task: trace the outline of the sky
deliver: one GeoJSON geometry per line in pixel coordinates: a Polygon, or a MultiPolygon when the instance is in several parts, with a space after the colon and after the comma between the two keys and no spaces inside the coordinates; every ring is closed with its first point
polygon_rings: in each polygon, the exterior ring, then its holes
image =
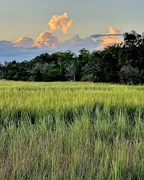
{"type": "Polygon", "coordinates": [[[120,35],[126,32],[130,32],[132,29],[142,34],[144,27],[144,13],[143,9],[144,5],[144,0],[122,0],[120,1],[114,0],[76,0],[14,0],[0,0],[0,62],[5,61],[18,60],[18,61],[33,59],[35,56],[45,52],[51,53],[57,51],[64,51],[69,49],[76,52],[83,47],[92,51],[93,50],[101,49],[112,43],[119,42],[121,39],[120,35]]]}

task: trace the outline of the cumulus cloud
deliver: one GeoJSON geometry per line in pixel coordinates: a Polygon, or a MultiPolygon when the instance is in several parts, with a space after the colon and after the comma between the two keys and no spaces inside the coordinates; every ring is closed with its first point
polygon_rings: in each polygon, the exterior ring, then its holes
{"type": "Polygon", "coordinates": [[[110,25],[108,34],[120,34],[120,31],[111,26],[110,25]]]}
{"type": "Polygon", "coordinates": [[[121,37],[122,35],[119,30],[116,29],[110,26],[109,28],[109,32],[104,34],[104,33],[100,34],[96,34],[89,36],[92,38],[96,38],[94,39],[104,36],[102,37],[107,36],[115,36],[119,37],[117,36],[121,37]]]}
{"type": "Polygon", "coordinates": [[[71,27],[74,22],[73,20],[69,19],[67,13],[62,14],[64,15],[53,15],[49,22],[48,23],[49,27],[50,25],[50,31],[52,32],[58,29],[60,30],[65,34],[67,34],[68,29],[71,27]]]}
{"type": "Polygon", "coordinates": [[[43,47],[55,48],[59,43],[60,43],[56,37],[52,35],[52,33],[48,30],[43,31],[41,34],[40,34],[36,40],[36,41],[33,45],[33,46],[37,46],[42,48],[43,47]]]}
{"type": "Polygon", "coordinates": [[[48,23],[50,27],[50,29],[48,30],[43,31],[38,37],[33,45],[33,46],[42,47],[56,48],[60,43],[60,41],[53,35],[54,31],[59,30],[63,32],[65,34],[67,34],[68,29],[71,27],[74,21],[68,18],[68,17],[67,13],[62,14],[64,15],[56,15],[52,16],[52,17],[48,23]]]}
{"type": "Polygon", "coordinates": [[[115,29],[115,28],[110,26],[109,28],[109,32],[105,34],[96,34],[89,36],[96,41],[99,40],[101,40],[101,43],[99,49],[104,49],[106,47],[115,43],[120,43],[121,41],[122,35],[119,30],[115,29]]]}
{"type": "Polygon", "coordinates": [[[64,15],[53,15],[48,24],[51,27],[47,30],[44,30],[37,38],[34,43],[32,38],[25,37],[21,37],[18,39],[14,41],[0,41],[0,62],[9,61],[15,60],[20,61],[33,59],[36,56],[43,53],[51,53],[59,51],[65,51],[70,50],[77,54],[81,48],[85,48],[91,51],[102,49],[111,44],[120,42],[120,37],[122,37],[122,35],[119,30],[116,29],[112,27],[109,27],[109,31],[108,33],[98,34],[91,35],[90,37],[80,38],[79,34],[75,36],[70,39],[63,42],[59,41],[57,37],[53,35],[55,31],[58,30],[62,31],[65,34],[67,34],[68,30],[72,25],[74,22],[73,20],[69,19],[67,13],[62,14],[64,15]]]}
{"type": "Polygon", "coordinates": [[[37,44],[31,48],[27,48],[16,46],[13,42],[7,41],[0,41],[0,62],[16,60],[17,61],[29,60],[34,58],[36,56],[46,52],[51,54],[52,53],[59,51],[65,51],[70,50],[74,52],[74,53],[78,53],[78,52],[81,48],[85,48],[89,50],[90,51],[96,50],[100,45],[101,41],[97,40],[95,43],[90,37],[83,38],[85,39],[79,37],[79,35],[77,35],[70,39],[65,41],[66,42],[59,42],[57,38],[52,35],[49,31],[43,31],[45,32],[41,33],[36,42],[37,44]]]}
{"type": "Polygon", "coordinates": [[[12,42],[13,45],[17,47],[31,48],[34,42],[32,38],[24,37],[20,37],[20,38],[12,42]]]}
{"type": "Polygon", "coordinates": [[[120,31],[112,27],[109,27],[109,30],[108,35],[110,36],[105,36],[101,37],[102,43],[100,47],[102,49],[106,47],[115,43],[120,43],[121,41],[120,37],[119,39],[120,31]]]}
{"type": "Polygon", "coordinates": [[[54,31],[59,30],[63,32],[65,34],[67,34],[68,29],[71,27],[74,21],[68,18],[68,17],[67,13],[62,14],[64,15],[56,15],[52,16],[52,17],[48,23],[50,27],[50,29],[48,30],[43,31],[38,37],[33,45],[34,46],[43,47],[56,48],[60,43],[58,39],[53,35],[54,31]]]}
{"type": "Polygon", "coordinates": [[[87,37],[83,39],[78,36],[80,35],[77,35],[75,36],[69,40],[67,40],[63,43],[63,47],[65,50],[69,49],[77,53],[80,49],[85,48],[89,50],[89,51],[93,51],[97,49],[98,46],[99,48],[101,41],[101,40],[94,41],[89,37],[87,37]]]}

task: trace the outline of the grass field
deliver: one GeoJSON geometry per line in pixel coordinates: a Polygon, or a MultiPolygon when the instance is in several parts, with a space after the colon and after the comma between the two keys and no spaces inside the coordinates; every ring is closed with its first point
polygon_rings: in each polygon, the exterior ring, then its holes
{"type": "Polygon", "coordinates": [[[43,180],[47,179],[54,180],[144,180],[144,86],[132,86],[116,85],[108,84],[63,82],[47,83],[21,82],[4,81],[0,81],[0,180],[43,180]]]}

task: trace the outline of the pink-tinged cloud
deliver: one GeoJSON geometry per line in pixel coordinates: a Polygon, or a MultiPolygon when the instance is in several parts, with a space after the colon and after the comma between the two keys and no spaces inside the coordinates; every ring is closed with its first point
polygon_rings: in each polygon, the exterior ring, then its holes
{"type": "Polygon", "coordinates": [[[53,32],[57,30],[61,30],[64,34],[67,34],[68,29],[72,26],[73,22],[73,20],[70,20],[68,17],[67,13],[62,14],[64,15],[53,15],[49,22],[48,23],[50,27],[50,29],[48,30],[43,31],[38,37],[33,45],[33,46],[44,47],[55,48],[59,43],[60,45],[60,41],[53,35],[53,32]]]}
{"type": "Polygon", "coordinates": [[[104,49],[106,47],[116,43],[120,43],[121,42],[121,38],[118,36],[120,33],[120,31],[112,27],[109,27],[109,31],[107,35],[106,36],[102,36],[99,38],[103,41],[102,42],[100,46],[100,49],[104,49]]]}
{"type": "Polygon", "coordinates": [[[63,42],[59,41],[57,37],[54,36],[54,31],[59,30],[63,32],[65,34],[67,34],[68,30],[72,25],[74,22],[73,20],[69,19],[67,13],[62,14],[64,15],[54,15],[50,20],[48,23],[50,27],[49,30],[46,30],[41,33],[37,38],[35,42],[34,42],[32,38],[24,37],[22,37],[12,42],[10,41],[0,41],[0,62],[15,60],[21,61],[24,60],[29,60],[42,53],[51,53],[59,51],[64,51],[71,50],[75,53],[78,53],[81,48],[85,48],[91,51],[102,49],[106,47],[115,43],[118,43],[122,41],[122,34],[120,34],[120,31],[112,27],[109,27],[109,31],[108,33],[100,34],[94,34],[89,37],[81,38],[77,35],[70,39],[63,42]]]}
{"type": "Polygon", "coordinates": [[[20,38],[12,42],[12,44],[16,47],[30,48],[31,48],[34,42],[32,38],[24,37],[20,37],[20,38]]]}
{"type": "Polygon", "coordinates": [[[40,34],[36,40],[36,41],[33,45],[33,46],[37,46],[42,48],[43,47],[55,48],[59,43],[58,39],[54,36],[52,34],[49,30],[46,30],[44,31],[40,34]]]}
{"type": "Polygon", "coordinates": [[[71,27],[74,22],[73,20],[69,19],[67,13],[62,14],[64,15],[53,15],[49,22],[48,23],[49,27],[50,25],[50,31],[52,32],[58,29],[60,30],[65,34],[67,34],[68,29],[71,27]]]}
{"type": "Polygon", "coordinates": [[[120,34],[120,31],[111,26],[110,25],[108,34],[120,34]]]}

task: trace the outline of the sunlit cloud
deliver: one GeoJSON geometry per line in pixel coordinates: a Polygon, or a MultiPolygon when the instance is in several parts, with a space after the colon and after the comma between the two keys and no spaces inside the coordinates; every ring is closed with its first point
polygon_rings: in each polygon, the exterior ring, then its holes
{"type": "Polygon", "coordinates": [[[43,47],[56,48],[57,45],[61,43],[60,42],[53,34],[54,31],[59,30],[63,32],[65,34],[67,34],[68,29],[71,27],[74,21],[68,18],[68,17],[67,13],[62,14],[64,15],[53,15],[49,22],[48,23],[50,27],[50,29],[48,30],[43,31],[38,37],[33,45],[34,46],[43,47]]]}
{"type": "Polygon", "coordinates": [[[115,29],[115,28],[110,26],[109,28],[109,32],[105,34],[95,34],[90,36],[93,40],[98,41],[96,40],[101,40],[101,44],[99,48],[100,49],[104,49],[106,47],[115,43],[120,43],[122,40],[122,35],[119,30],[115,29]]]}
{"type": "Polygon", "coordinates": [[[107,36],[117,36],[121,37],[122,35],[119,30],[117,30],[114,28],[110,26],[109,28],[109,32],[108,33],[94,34],[89,37],[94,38],[98,38],[104,36],[102,37],[107,36]]]}
{"type": "Polygon", "coordinates": [[[121,41],[120,37],[119,39],[120,31],[115,29],[116,28],[110,27],[109,26],[109,30],[108,35],[110,36],[105,36],[101,37],[102,41],[102,43],[100,47],[102,49],[106,47],[115,43],[120,43],[121,41]]]}
{"type": "Polygon", "coordinates": [[[67,13],[62,14],[64,15],[53,15],[49,22],[48,23],[49,27],[50,25],[50,32],[52,32],[59,29],[60,30],[65,34],[67,34],[68,29],[71,27],[74,22],[73,20],[69,19],[67,13]]]}
{"type": "Polygon", "coordinates": [[[55,48],[59,43],[60,43],[56,37],[52,35],[52,33],[48,30],[43,31],[41,34],[40,34],[36,40],[36,41],[33,45],[33,46],[37,46],[42,48],[43,47],[55,48]]]}
{"type": "Polygon", "coordinates": [[[32,46],[34,42],[32,38],[24,37],[20,37],[20,38],[12,42],[13,45],[17,47],[21,47],[28,48],[32,47],[32,46]]]}
{"type": "Polygon", "coordinates": [[[111,26],[110,25],[108,34],[120,34],[120,31],[111,26]]]}
{"type": "Polygon", "coordinates": [[[18,61],[29,60],[42,53],[53,53],[59,51],[65,51],[70,50],[77,54],[78,54],[79,50],[83,48],[85,48],[92,52],[92,51],[102,49],[112,44],[121,42],[122,36],[122,35],[120,31],[110,26],[109,28],[109,32],[108,33],[98,34],[94,34],[89,37],[82,38],[78,35],[75,36],[70,39],[63,42],[58,39],[55,35],[55,31],[60,31],[65,34],[64,35],[68,33],[68,29],[71,27],[74,22],[73,20],[69,19],[69,18],[66,12],[62,15],[53,15],[48,24],[51,27],[47,30],[45,30],[36,38],[35,42],[32,38],[25,37],[21,37],[14,41],[0,41],[0,62],[16,60],[18,61]]]}

